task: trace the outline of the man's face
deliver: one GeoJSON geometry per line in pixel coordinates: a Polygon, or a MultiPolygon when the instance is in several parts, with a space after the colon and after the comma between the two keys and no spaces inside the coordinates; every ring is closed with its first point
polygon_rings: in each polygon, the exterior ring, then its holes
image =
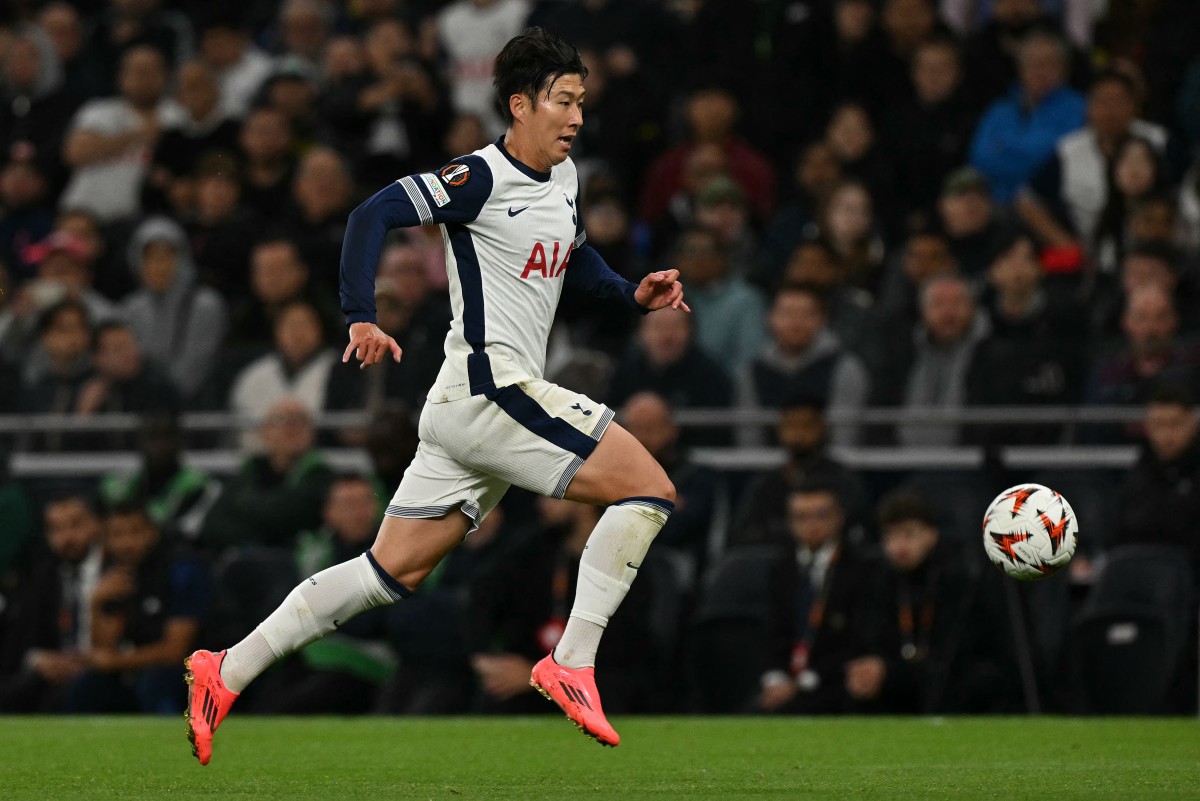
{"type": "Polygon", "coordinates": [[[737,111],[737,107],[732,97],[726,92],[719,90],[711,90],[698,93],[691,98],[687,105],[687,117],[696,141],[705,142],[719,142],[724,140],[732,130],[737,111]]]}
{"type": "Polygon", "coordinates": [[[216,107],[220,97],[218,87],[209,72],[200,64],[192,63],[181,66],[178,76],[177,100],[189,113],[193,120],[201,121],[207,119],[216,107]]]}
{"type": "Polygon", "coordinates": [[[777,428],[777,435],[781,445],[791,453],[801,455],[815,452],[819,450],[825,438],[826,428],[823,416],[818,409],[806,407],[783,408],[777,428]]]}
{"type": "Polygon", "coordinates": [[[828,288],[840,282],[840,277],[837,263],[826,249],[816,244],[805,244],[797,247],[790,258],[785,275],[786,282],[809,283],[828,288]]]}
{"type": "Polygon", "coordinates": [[[353,189],[353,182],[341,159],[330,150],[320,149],[309,153],[302,161],[294,182],[293,190],[297,201],[312,219],[320,219],[343,208],[348,202],[353,189]]]}
{"type": "Polygon", "coordinates": [[[94,357],[95,366],[98,372],[109,379],[120,381],[127,380],[137,375],[141,368],[141,352],[133,332],[129,329],[121,327],[108,328],[99,336],[94,357]]]}
{"type": "Polygon", "coordinates": [[[142,563],[159,541],[159,529],[144,513],[110,514],[106,522],[104,545],[106,555],[119,564],[130,566],[136,566],[142,563]]]}
{"type": "Polygon", "coordinates": [[[11,40],[7,57],[4,61],[4,73],[10,85],[15,89],[25,91],[32,89],[37,82],[40,66],[40,58],[36,47],[31,39],[24,37],[19,37],[11,40]]]}
{"type": "Polygon", "coordinates": [[[1145,424],[1146,437],[1155,455],[1164,462],[1171,462],[1178,459],[1195,438],[1198,430],[1198,418],[1195,410],[1178,404],[1152,402],[1147,406],[1145,424]]]}
{"type": "Polygon", "coordinates": [[[82,500],[72,498],[48,504],[45,510],[45,535],[48,546],[53,554],[60,559],[70,562],[76,563],[85,558],[92,545],[99,541],[101,534],[101,521],[82,500]]]}
{"type": "Polygon", "coordinates": [[[984,192],[973,189],[942,197],[939,201],[939,209],[946,232],[953,238],[962,238],[982,231],[989,224],[992,214],[991,200],[984,192]]]}
{"type": "Polygon", "coordinates": [[[286,464],[290,464],[310,449],[315,441],[315,430],[308,412],[297,402],[288,400],[279,402],[271,409],[263,422],[260,430],[265,452],[271,460],[286,464]]]}
{"type": "Polygon", "coordinates": [[[527,110],[522,120],[527,130],[533,149],[532,155],[536,162],[534,166],[546,169],[564,162],[569,154],[570,148],[582,125],[583,119],[583,102],[585,92],[581,76],[574,74],[560,76],[546,91],[539,92],[532,103],[528,97],[520,96],[527,110]]]}
{"type": "Polygon", "coordinates": [[[960,281],[941,280],[930,286],[924,295],[922,306],[922,319],[932,341],[936,343],[952,343],[961,340],[969,330],[975,314],[974,303],[965,284],[960,281]]]}
{"type": "Polygon", "coordinates": [[[1157,287],[1149,287],[1137,291],[1134,295],[1130,296],[1122,319],[1123,327],[1130,343],[1134,349],[1144,352],[1160,351],[1170,347],[1177,325],[1177,316],[1168,294],[1157,287]]]}
{"type": "Polygon", "coordinates": [[[651,455],[660,458],[672,448],[678,437],[679,431],[671,419],[670,410],[666,403],[659,397],[645,393],[633,396],[621,410],[620,420],[622,425],[642,444],[651,455]]]}
{"type": "Polygon", "coordinates": [[[719,249],[720,245],[715,234],[709,232],[691,231],[684,235],[676,247],[674,257],[674,267],[679,270],[681,280],[697,285],[703,285],[721,278],[725,271],[725,264],[719,249]]]}
{"type": "Polygon", "coordinates": [[[788,499],[788,527],[794,541],[805,547],[815,550],[839,538],[844,518],[839,502],[832,492],[824,491],[816,492],[793,492],[788,499]]]}
{"type": "Polygon", "coordinates": [[[74,308],[65,308],[57,313],[42,336],[43,346],[55,362],[62,363],[72,362],[84,356],[89,348],[90,329],[86,319],[80,311],[74,308]]]}
{"type": "Polygon", "coordinates": [[[1061,48],[1048,39],[1039,38],[1024,45],[1020,52],[1018,68],[1020,83],[1026,94],[1035,101],[1045,97],[1064,83],[1066,76],[1066,66],[1061,48]]]}
{"type": "Polygon", "coordinates": [[[1021,239],[995,259],[988,270],[988,279],[990,284],[1001,292],[1024,294],[1031,292],[1039,285],[1041,277],[1041,267],[1031,241],[1027,239],[1021,239]]]}
{"type": "Polygon", "coordinates": [[[65,2],[57,2],[45,7],[39,16],[39,23],[51,40],[60,59],[70,61],[76,56],[82,46],[84,34],[78,13],[72,6],[65,2]]]}
{"type": "Polygon", "coordinates": [[[938,541],[938,529],[918,520],[908,520],[889,525],[883,531],[882,544],[885,555],[892,567],[901,572],[908,572],[920,566],[926,559],[938,541]]]}
{"type": "Polygon", "coordinates": [[[324,509],[324,519],[327,526],[344,542],[353,544],[369,542],[376,529],[378,508],[373,490],[369,482],[357,479],[337,481],[332,487],[324,509]]]}
{"type": "Polygon", "coordinates": [[[149,243],[145,246],[141,268],[141,275],[144,286],[151,291],[160,294],[166,292],[174,281],[176,268],[176,253],[174,248],[171,244],[161,241],[155,241],[149,243]]]}
{"type": "Polygon", "coordinates": [[[681,359],[687,350],[691,339],[691,328],[685,314],[650,314],[643,318],[639,330],[639,338],[648,360],[652,365],[661,366],[672,364],[681,359]]]}
{"type": "Polygon", "coordinates": [[[1123,289],[1126,295],[1132,295],[1135,291],[1144,287],[1157,287],[1167,292],[1173,292],[1177,283],[1177,277],[1168,264],[1150,255],[1134,253],[1126,256],[1122,265],[1121,276],[1123,289]]]}
{"type": "Polygon", "coordinates": [[[954,261],[946,241],[940,237],[929,235],[914,235],[909,241],[904,251],[903,270],[910,281],[917,285],[933,277],[947,273],[954,269],[954,261]]]}
{"type": "Polygon", "coordinates": [[[942,102],[952,95],[960,80],[960,70],[957,56],[954,50],[949,46],[937,44],[924,46],[917,53],[913,62],[912,73],[913,83],[917,96],[923,103],[931,105],[942,102]]]}
{"type": "Polygon", "coordinates": [[[252,253],[252,285],[256,296],[264,303],[276,303],[298,296],[303,289],[308,277],[307,269],[301,263],[294,247],[286,243],[279,242],[261,245],[252,253]]]}
{"type": "Polygon", "coordinates": [[[1088,112],[1088,121],[1100,137],[1107,139],[1116,139],[1125,135],[1136,116],[1137,111],[1135,99],[1127,87],[1113,80],[1106,80],[1093,88],[1089,97],[1088,112]]]}
{"type": "Polygon", "coordinates": [[[240,134],[240,145],[250,160],[268,162],[285,157],[291,143],[291,134],[287,120],[279,112],[269,109],[261,109],[250,114],[243,125],[240,134]]]}
{"type": "Polygon", "coordinates": [[[768,320],[771,333],[777,344],[785,353],[794,353],[802,351],[810,346],[825,323],[825,314],[820,302],[809,292],[785,291],[779,293],[772,305],[768,320]]]}
{"type": "Polygon", "coordinates": [[[321,326],[319,318],[313,309],[303,304],[289,306],[278,319],[275,326],[275,338],[276,346],[287,363],[296,366],[302,364],[315,353],[321,344],[321,326]]]}
{"type": "Polygon", "coordinates": [[[166,86],[167,74],[164,59],[157,51],[149,47],[137,47],[127,53],[121,64],[118,82],[122,96],[134,106],[141,109],[151,108],[158,103],[166,86]]]}

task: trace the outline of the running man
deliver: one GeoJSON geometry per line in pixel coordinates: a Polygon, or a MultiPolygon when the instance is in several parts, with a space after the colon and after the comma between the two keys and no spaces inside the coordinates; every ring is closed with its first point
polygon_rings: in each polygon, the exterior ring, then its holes
{"type": "Polygon", "coordinates": [[[210,761],[213,735],[241,691],[272,663],[330,632],[361,611],[409,597],[436,565],[480,523],[513,484],[545,495],[607,506],[581,557],[576,599],[560,643],[532,669],[531,684],[559,706],[578,727],[602,744],[616,747],[620,738],[604,717],[593,674],[595,655],[606,624],[626,594],[651,543],[674,509],[675,489],[662,468],[603,404],[543,380],[547,339],[564,283],[644,313],[665,308],[688,311],[676,270],[651,273],[636,285],[615,274],[585,241],[576,168],[567,155],[581,125],[587,71],[576,48],[562,39],[535,27],[509,41],[494,63],[494,84],[509,127],[502,139],[435,172],[408,176],[379,191],[350,215],[342,252],[341,298],[351,337],[342,361],[356,355],[363,368],[402,355],[397,343],[375,325],[374,272],[389,228],[439,224],[443,235],[454,316],[445,344],[446,358],[419,420],[421,443],[394,496],[371,549],[358,558],[318,573],[302,582],[247,638],[223,652],[197,651],[186,662],[189,691],[188,734],[201,765],[210,761]]]}

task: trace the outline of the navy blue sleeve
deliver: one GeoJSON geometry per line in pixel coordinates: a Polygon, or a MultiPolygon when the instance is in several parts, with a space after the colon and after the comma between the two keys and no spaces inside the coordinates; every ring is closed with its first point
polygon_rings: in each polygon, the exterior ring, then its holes
{"type": "Polygon", "coordinates": [[[481,157],[472,155],[454,160],[437,172],[407,176],[385,187],[365,201],[350,214],[344,238],[340,268],[340,296],[347,323],[376,322],[374,292],[375,274],[387,232],[393,228],[452,223],[464,224],[475,220],[491,193],[493,182],[490,169],[481,157]]]}
{"type": "Polygon", "coordinates": [[[622,301],[630,308],[645,314],[651,311],[637,304],[634,295],[638,285],[620,276],[607,265],[599,254],[589,245],[584,244],[573,251],[565,274],[566,285],[581,289],[597,297],[622,301]]]}

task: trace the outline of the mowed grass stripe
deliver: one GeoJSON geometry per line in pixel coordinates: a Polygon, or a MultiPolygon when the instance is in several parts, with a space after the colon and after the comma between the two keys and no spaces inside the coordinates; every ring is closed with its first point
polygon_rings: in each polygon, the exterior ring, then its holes
{"type": "Polygon", "coordinates": [[[623,745],[614,750],[600,748],[560,718],[415,719],[385,718],[259,718],[232,716],[218,735],[212,766],[200,768],[190,756],[181,718],[0,718],[0,798],[6,799],[374,799],[677,799],[1200,799],[1200,724],[1190,720],[1015,718],[887,719],[617,718],[623,745]]]}

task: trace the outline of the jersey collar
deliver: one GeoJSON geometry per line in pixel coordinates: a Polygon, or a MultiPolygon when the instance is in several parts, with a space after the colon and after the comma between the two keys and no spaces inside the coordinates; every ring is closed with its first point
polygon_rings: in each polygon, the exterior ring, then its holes
{"type": "Polygon", "coordinates": [[[504,145],[504,137],[500,136],[494,144],[497,148],[512,165],[519,171],[528,177],[539,182],[546,182],[550,180],[551,172],[540,172],[518,160],[509,153],[504,145]]]}

